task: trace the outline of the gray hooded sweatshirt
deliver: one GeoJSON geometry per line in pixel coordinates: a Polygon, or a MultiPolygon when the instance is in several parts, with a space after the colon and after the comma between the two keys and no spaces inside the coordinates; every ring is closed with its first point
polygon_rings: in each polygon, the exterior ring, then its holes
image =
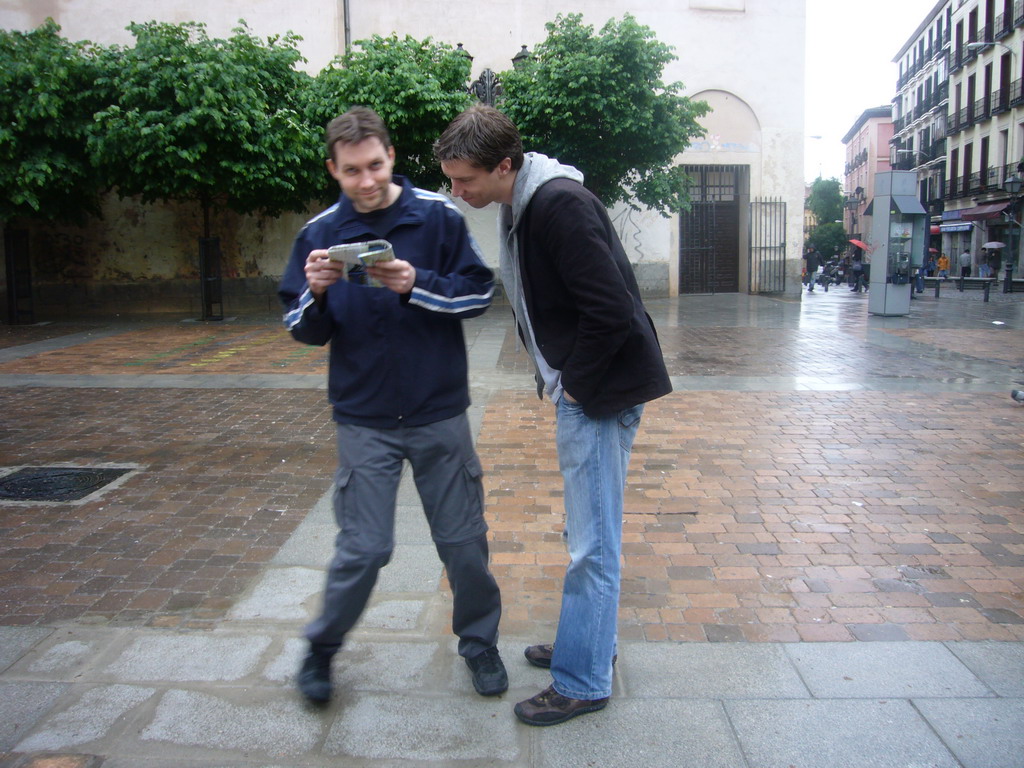
{"type": "Polygon", "coordinates": [[[524,154],[524,163],[517,173],[514,184],[512,205],[500,204],[498,220],[499,258],[500,271],[505,292],[511,304],[529,354],[535,362],[538,382],[538,393],[545,392],[554,403],[561,397],[560,372],[551,368],[538,352],[530,318],[526,312],[520,276],[518,253],[518,231],[523,214],[534,194],[541,186],[552,179],[565,178],[582,183],[584,176],[577,168],[559,162],[540,153],[531,152],[524,154]]]}

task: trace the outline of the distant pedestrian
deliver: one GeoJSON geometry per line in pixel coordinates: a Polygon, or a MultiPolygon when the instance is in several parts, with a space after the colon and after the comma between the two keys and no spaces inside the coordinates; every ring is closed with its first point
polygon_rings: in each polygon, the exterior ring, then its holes
{"type": "Polygon", "coordinates": [[[971,276],[972,266],[972,257],[969,249],[965,247],[959,257],[960,277],[967,277],[971,276]]]}
{"type": "Polygon", "coordinates": [[[987,278],[991,276],[991,270],[988,250],[983,248],[981,254],[978,265],[979,273],[979,277],[983,278],[987,278]]]}
{"type": "Polygon", "coordinates": [[[851,270],[853,286],[850,292],[859,292],[865,287],[864,254],[862,248],[856,247],[851,260],[851,270]]]}
{"type": "Polygon", "coordinates": [[[989,270],[989,277],[994,278],[999,278],[999,272],[1002,262],[1001,251],[998,249],[989,249],[987,261],[989,270]]]}
{"type": "Polygon", "coordinates": [[[948,258],[944,252],[940,254],[940,255],[936,263],[937,264],[938,276],[941,279],[948,279],[950,263],[948,258]]]}
{"type": "Polygon", "coordinates": [[[804,258],[805,264],[805,278],[808,292],[814,292],[815,281],[818,270],[821,265],[821,256],[817,249],[812,246],[807,248],[804,258]]]}

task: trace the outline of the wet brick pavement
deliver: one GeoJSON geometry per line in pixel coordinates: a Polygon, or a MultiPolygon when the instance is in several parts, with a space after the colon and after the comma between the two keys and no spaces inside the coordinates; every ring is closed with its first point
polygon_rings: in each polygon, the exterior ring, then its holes
{"type": "MultiPolygon", "coordinates": [[[[741,296],[690,297],[650,301],[677,391],[648,406],[631,465],[626,509],[621,632],[625,641],[1021,640],[1024,636],[1024,410],[1008,398],[1009,387],[1024,382],[1024,301],[1002,295],[983,305],[979,293],[915,301],[910,318],[868,318],[864,296],[835,291],[796,302],[741,296]]],[[[0,338],[0,471],[23,466],[127,466],[137,470],[121,483],[80,504],[0,503],[0,625],[53,625],[63,622],[213,629],[329,487],[333,465],[333,433],[322,387],[326,351],[293,343],[273,318],[241,318],[219,324],[172,320],[6,327],[0,338]]],[[[482,329],[505,329],[496,359],[472,371],[495,569],[504,593],[504,633],[537,636],[554,630],[566,557],[560,539],[560,494],[551,409],[532,394],[528,364],[511,331],[508,309],[497,307],[466,326],[471,345],[482,329]]]]}

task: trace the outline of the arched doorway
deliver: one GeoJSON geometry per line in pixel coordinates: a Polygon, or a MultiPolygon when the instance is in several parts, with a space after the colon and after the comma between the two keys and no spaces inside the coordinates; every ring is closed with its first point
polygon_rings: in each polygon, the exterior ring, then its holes
{"type": "Polygon", "coordinates": [[[734,94],[720,90],[707,90],[694,95],[693,99],[706,101],[712,109],[700,122],[707,132],[704,137],[693,142],[682,157],[682,165],[693,181],[690,193],[691,209],[680,214],[677,268],[678,293],[708,293],[745,291],[749,289],[750,207],[752,188],[759,188],[761,160],[761,131],[759,123],[749,105],[734,94]]]}

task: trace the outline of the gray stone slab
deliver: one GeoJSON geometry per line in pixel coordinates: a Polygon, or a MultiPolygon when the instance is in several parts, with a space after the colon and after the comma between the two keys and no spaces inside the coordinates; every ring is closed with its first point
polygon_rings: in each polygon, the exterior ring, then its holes
{"type": "Polygon", "coordinates": [[[410,466],[407,463],[403,468],[402,476],[399,485],[396,502],[399,507],[408,507],[421,508],[421,502],[415,484],[410,466]]]}
{"type": "Polygon", "coordinates": [[[828,768],[961,768],[956,760],[907,701],[797,700],[726,701],[725,706],[750,768],[788,768],[795,766],[828,768]]]}
{"type": "Polygon", "coordinates": [[[335,658],[333,677],[340,690],[392,692],[397,691],[410,691],[422,688],[431,689],[440,651],[440,644],[417,642],[376,642],[354,641],[347,644],[335,658]]]}
{"type": "MultiPolygon", "coordinates": [[[[382,642],[349,640],[334,658],[332,672],[333,683],[339,691],[386,691],[421,689],[435,690],[434,681],[439,644],[419,642],[382,642]]],[[[292,638],[287,641],[281,651],[262,673],[265,679],[288,686],[293,685],[296,673],[307,646],[303,638],[292,638]]]]}
{"type": "Polygon", "coordinates": [[[966,666],[998,695],[1008,697],[1024,698],[1024,643],[1016,642],[953,642],[946,645],[966,666]]]}
{"type": "Polygon", "coordinates": [[[271,563],[276,566],[300,566],[314,568],[325,568],[332,557],[336,535],[338,530],[332,511],[332,488],[322,496],[272,559],[271,563]]]}
{"type": "Polygon", "coordinates": [[[377,760],[398,759],[448,765],[460,760],[516,762],[520,755],[515,723],[508,703],[500,698],[484,699],[480,697],[416,697],[391,694],[383,695],[360,694],[354,697],[339,715],[324,743],[323,752],[329,755],[377,760]]]}
{"type": "Polygon", "coordinates": [[[987,687],[941,643],[872,642],[868,643],[825,643],[787,644],[784,649],[798,669],[802,678],[815,696],[823,698],[940,697],[966,696],[979,697],[991,695],[987,687]]]}
{"type": "Polygon", "coordinates": [[[375,589],[379,592],[427,592],[432,593],[438,591],[442,570],[442,565],[433,545],[414,545],[398,543],[387,566],[380,571],[375,589]]]}
{"type": "Polygon", "coordinates": [[[12,749],[15,744],[22,739],[43,715],[49,711],[70,686],[64,683],[51,682],[47,683],[17,682],[0,684],[0,752],[12,749]]]}
{"type": "Polygon", "coordinates": [[[567,766],[614,766],[618,768],[649,768],[653,766],[670,766],[674,768],[738,768],[746,764],[721,704],[717,702],[648,699],[642,700],[613,698],[604,710],[576,718],[556,728],[536,728],[536,765],[542,768],[563,768],[567,766]]]}
{"type": "Polygon", "coordinates": [[[361,619],[359,626],[364,629],[379,629],[410,630],[416,628],[427,604],[422,601],[416,600],[384,600],[372,605],[366,610],[361,619]]]}
{"type": "Polygon", "coordinates": [[[0,626],[0,672],[5,669],[16,661],[36,644],[51,634],[53,630],[49,628],[25,627],[6,627],[0,626]]]}
{"type": "Polygon", "coordinates": [[[288,638],[284,643],[279,653],[267,664],[262,673],[262,677],[266,680],[281,684],[290,685],[294,682],[296,673],[308,647],[307,641],[302,637],[288,638]]]}
{"type": "Polygon", "coordinates": [[[96,741],[106,736],[112,727],[128,712],[145,701],[155,693],[155,689],[124,685],[112,685],[88,689],[74,705],[48,719],[27,738],[19,743],[15,750],[25,752],[46,750],[59,751],[96,741]]]}
{"type": "Polygon", "coordinates": [[[1024,764],[1024,699],[968,699],[946,700],[937,699],[915,700],[914,704],[964,766],[964,768],[1021,768],[1024,764]]]}
{"type": "Polygon", "coordinates": [[[140,636],[104,670],[116,679],[126,682],[143,681],[231,681],[240,679],[253,672],[271,641],[269,637],[234,634],[207,636],[173,635],[140,636]]]}
{"type": "Polygon", "coordinates": [[[211,749],[243,750],[248,754],[260,752],[277,759],[310,751],[321,738],[323,723],[321,716],[303,705],[298,697],[283,697],[275,690],[269,700],[249,689],[239,689],[237,696],[241,703],[222,697],[200,692],[172,689],[165,694],[157,707],[152,720],[140,733],[140,740],[211,749]]]}
{"type": "Polygon", "coordinates": [[[773,698],[802,697],[809,694],[787,656],[778,645],[740,643],[689,644],[631,644],[619,646],[619,670],[627,695],[642,695],[654,698],[773,698]]]}
{"type": "Polygon", "coordinates": [[[28,672],[35,675],[50,676],[68,675],[93,657],[97,651],[93,644],[77,639],[73,639],[54,644],[28,665],[28,672]]]}
{"type": "Polygon", "coordinates": [[[317,569],[296,567],[272,568],[265,570],[250,592],[233,606],[228,613],[228,618],[234,620],[288,621],[305,621],[320,607],[319,598],[324,586],[325,573],[322,567],[317,569]]]}
{"type": "Polygon", "coordinates": [[[412,498],[403,501],[401,495],[396,509],[395,532],[395,540],[398,545],[417,544],[432,544],[429,526],[426,519],[416,491],[412,489],[412,498]]]}

